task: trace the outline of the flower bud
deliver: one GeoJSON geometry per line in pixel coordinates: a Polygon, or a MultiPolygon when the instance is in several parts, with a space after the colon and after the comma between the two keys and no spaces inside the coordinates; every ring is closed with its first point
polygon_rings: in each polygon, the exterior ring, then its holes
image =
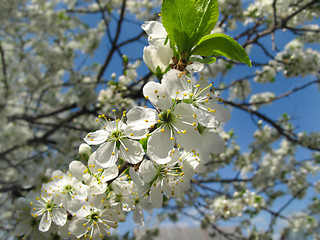
{"type": "Polygon", "coordinates": [[[118,215],[119,221],[121,222],[125,222],[126,220],[126,215],[122,212],[119,214],[118,215]]]}
{"type": "Polygon", "coordinates": [[[92,153],[92,149],[91,148],[88,144],[82,143],[79,148],[79,154],[82,160],[87,161],[88,161],[88,160],[92,153]]]}
{"type": "Polygon", "coordinates": [[[143,59],[145,63],[152,72],[156,74],[162,73],[166,72],[167,69],[173,56],[173,52],[169,44],[163,45],[165,44],[158,42],[158,43],[154,45],[150,45],[144,48],[143,55],[143,59]]]}
{"type": "Polygon", "coordinates": [[[116,76],[117,76],[116,73],[112,73],[111,76],[112,80],[115,80],[116,76]]]}
{"type": "Polygon", "coordinates": [[[122,59],[123,59],[124,66],[128,66],[127,65],[129,61],[129,60],[128,56],[124,55],[122,55],[122,59]]]}

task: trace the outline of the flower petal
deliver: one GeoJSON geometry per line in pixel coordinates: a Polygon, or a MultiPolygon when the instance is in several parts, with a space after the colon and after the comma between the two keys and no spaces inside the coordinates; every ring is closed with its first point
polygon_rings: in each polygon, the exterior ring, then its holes
{"type": "Polygon", "coordinates": [[[67,177],[66,176],[66,174],[60,170],[56,170],[52,172],[52,177],[61,178],[67,177]]]}
{"type": "Polygon", "coordinates": [[[149,44],[153,44],[156,41],[160,39],[165,39],[167,35],[167,33],[165,29],[161,23],[157,21],[146,21],[141,27],[149,36],[148,40],[149,44]]]}
{"type": "Polygon", "coordinates": [[[130,167],[129,169],[129,173],[131,178],[135,184],[139,187],[143,186],[144,184],[144,183],[139,174],[135,171],[133,167],[130,167]]]}
{"type": "Polygon", "coordinates": [[[201,146],[203,141],[200,134],[195,128],[195,127],[184,124],[180,122],[176,122],[178,123],[175,123],[175,126],[180,129],[183,129],[183,132],[179,134],[176,134],[177,142],[180,146],[186,150],[194,150],[200,147],[201,146]]]}
{"type": "Polygon", "coordinates": [[[84,139],[85,142],[90,145],[98,145],[105,142],[108,138],[109,134],[109,132],[105,130],[96,130],[98,131],[88,133],[84,139]]]}
{"type": "Polygon", "coordinates": [[[106,142],[99,147],[96,152],[96,157],[95,159],[98,164],[105,168],[107,168],[115,164],[118,159],[118,150],[116,147],[116,143],[114,142],[106,142]]]}
{"type": "Polygon", "coordinates": [[[196,61],[194,62],[186,67],[187,70],[192,73],[197,72],[198,72],[202,71],[204,67],[204,63],[196,62],[196,61]]]}
{"type": "Polygon", "coordinates": [[[215,110],[215,113],[212,114],[218,122],[223,123],[228,122],[230,120],[231,116],[229,109],[228,109],[224,107],[220,104],[213,102],[209,102],[209,103],[205,105],[207,106],[213,110],[215,110]]]}
{"type": "Polygon", "coordinates": [[[186,82],[185,75],[180,72],[180,71],[173,69],[171,69],[164,75],[161,84],[163,85],[170,95],[171,98],[174,99],[182,100],[184,97],[184,95],[183,95],[185,91],[189,91],[192,89],[188,89],[189,84],[186,82]]]}
{"type": "Polygon", "coordinates": [[[145,137],[146,133],[148,132],[148,128],[152,127],[157,122],[158,116],[157,112],[153,109],[138,106],[129,110],[127,114],[127,124],[129,128],[133,131],[133,135],[132,138],[140,138],[145,137]]]}
{"type": "Polygon", "coordinates": [[[154,45],[150,45],[146,47],[144,47],[143,54],[143,59],[146,64],[152,72],[157,73],[157,68],[159,68],[162,73],[164,73],[168,67],[170,63],[173,56],[173,52],[169,44],[164,44],[165,40],[158,40],[154,45]]]}
{"type": "Polygon", "coordinates": [[[54,208],[52,212],[52,221],[57,225],[62,226],[66,223],[67,219],[67,213],[65,209],[63,208],[54,208]]]}
{"type": "Polygon", "coordinates": [[[123,142],[122,143],[120,146],[120,157],[121,157],[127,162],[132,163],[130,164],[135,164],[139,163],[142,159],[145,153],[143,149],[141,144],[139,142],[129,139],[123,139],[119,141],[123,142]]]}
{"type": "Polygon", "coordinates": [[[199,151],[200,155],[200,159],[205,163],[210,159],[210,155],[211,153],[218,154],[222,152],[225,148],[225,143],[223,139],[214,132],[214,130],[208,129],[206,130],[205,130],[201,136],[203,138],[201,146],[197,149],[199,151]]]}
{"type": "Polygon", "coordinates": [[[108,185],[105,183],[99,183],[101,184],[96,183],[94,184],[92,184],[90,190],[90,194],[95,195],[97,195],[105,193],[107,189],[108,185]]]}
{"type": "Polygon", "coordinates": [[[48,231],[51,225],[52,220],[49,212],[47,210],[42,216],[42,217],[39,224],[39,230],[43,232],[44,232],[48,231]]]}
{"type": "Polygon", "coordinates": [[[79,161],[72,161],[69,165],[69,169],[72,175],[77,179],[81,181],[86,181],[89,177],[91,175],[87,174],[86,175],[87,169],[87,168],[84,164],[79,161]]]}
{"type": "Polygon", "coordinates": [[[165,89],[164,86],[158,83],[154,82],[148,82],[143,88],[143,93],[145,97],[145,98],[149,99],[152,104],[156,107],[162,110],[164,110],[169,109],[172,105],[172,101],[170,96],[165,89]]]}
{"type": "Polygon", "coordinates": [[[151,182],[153,180],[157,173],[157,171],[155,167],[155,165],[152,161],[148,160],[144,160],[141,164],[139,168],[139,173],[140,173],[143,180],[147,183],[151,182]]]}
{"type": "Polygon", "coordinates": [[[161,182],[156,182],[152,184],[150,193],[151,201],[152,204],[154,208],[160,208],[162,206],[163,198],[163,194],[161,192],[161,182]]]}
{"type": "Polygon", "coordinates": [[[104,169],[104,170],[102,174],[104,183],[105,182],[106,182],[117,177],[119,173],[119,172],[118,168],[116,164],[113,165],[108,168],[104,169]]]}
{"type": "Polygon", "coordinates": [[[86,224],[87,220],[83,219],[76,219],[70,223],[69,230],[71,232],[78,238],[79,238],[85,234],[88,231],[87,228],[86,224]]]}
{"type": "Polygon", "coordinates": [[[141,199],[140,200],[140,206],[143,210],[150,211],[153,209],[151,202],[150,196],[145,196],[141,199]]]}
{"type": "Polygon", "coordinates": [[[89,158],[88,163],[88,167],[92,175],[96,174],[99,171],[97,170],[103,167],[96,161],[96,155],[97,151],[95,151],[89,158]]]}
{"type": "Polygon", "coordinates": [[[219,127],[220,124],[214,116],[215,113],[208,112],[206,106],[202,105],[200,109],[195,109],[195,111],[197,115],[199,122],[204,126],[208,128],[215,128],[219,127]]]}
{"type": "Polygon", "coordinates": [[[133,219],[135,223],[140,225],[143,226],[144,224],[144,220],[143,213],[140,208],[136,207],[134,212],[133,213],[133,219]]]}
{"type": "Polygon", "coordinates": [[[171,159],[169,155],[170,151],[174,148],[174,140],[171,140],[171,131],[168,127],[164,127],[164,131],[161,131],[162,128],[159,128],[154,131],[148,140],[147,147],[147,153],[150,158],[159,164],[164,164],[170,162],[171,159]]]}

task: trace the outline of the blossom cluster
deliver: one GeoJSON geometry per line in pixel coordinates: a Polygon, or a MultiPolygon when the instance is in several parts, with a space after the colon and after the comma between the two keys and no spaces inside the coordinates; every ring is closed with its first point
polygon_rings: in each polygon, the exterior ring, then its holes
{"type": "Polygon", "coordinates": [[[250,190],[246,190],[242,192],[235,192],[233,198],[228,198],[224,196],[219,197],[213,200],[209,207],[214,213],[209,215],[208,217],[213,223],[219,219],[228,219],[232,217],[239,217],[242,215],[243,211],[250,207],[254,209],[258,209],[266,205],[262,197],[253,192],[248,191],[250,190]]]}
{"type": "Polygon", "coordinates": [[[313,239],[319,239],[319,233],[315,232],[319,225],[319,222],[312,216],[311,216],[304,212],[297,212],[299,213],[292,214],[292,216],[290,219],[290,223],[288,227],[289,228],[290,228],[293,233],[292,235],[296,234],[299,237],[304,238],[308,235],[311,234],[313,235],[313,239]]]}
{"type": "MultiPolygon", "coordinates": [[[[310,74],[314,75],[318,75],[320,63],[320,58],[317,50],[309,48],[304,49],[303,39],[300,40],[296,39],[290,42],[286,45],[284,50],[276,55],[274,60],[269,61],[268,65],[263,66],[262,70],[257,70],[256,73],[255,82],[263,83],[274,82],[277,72],[283,72],[284,76],[288,77],[295,77],[299,75],[303,77],[310,74]]],[[[306,39],[311,34],[305,35],[306,39]]],[[[312,37],[308,40],[312,41],[312,37]]]]}
{"type": "MultiPolygon", "coordinates": [[[[293,0],[281,1],[277,2],[274,10],[273,1],[269,0],[259,0],[250,4],[244,14],[246,18],[246,23],[250,23],[253,22],[257,19],[263,19],[269,24],[273,23],[274,19],[274,14],[279,18],[285,18],[291,15],[297,11],[299,7],[303,6],[309,2],[304,0],[297,2],[293,0]],[[276,13],[274,13],[275,9],[276,13]]],[[[297,26],[302,22],[311,21],[315,17],[319,17],[320,13],[319,9],[316,8],[312,9],[307,8],[302,10],[302,14],[296,14],[291,18],[287,24],[292,27],[297,26]]]]}
{"type": "Polygon", "coordinates": [[[277,66],[277,71],[282,71],[285,76],[289,77],[301,75],[303,77],[309,74],[317,75],[320,70],[320,59],[318,51],[313,49],[309,48],[304,49],[304,45],[301,41],[297,40],[293,40],[288,43],[285,47],[284,51],[277,54],[274,61],[278,61],[283,64],[276,64],[272,61],[270,63],[277,66]]]}
{"type": "MultiPolygon", "coordinates": [[[[151,18],[153,17],[152,12],[153,9],[160,6],[161,2],[154,0],[127,0],[125,6],[126,4],[126,8],[130,13],[135,15],[137,19],[142,19],[151,18]]],[[[69,9],[74,9],[88,11],[93,13],[100,10],[101,7],[107,9],[120,9],[123,3],[123,1],[119,0],[110,1],[106,0],[101,0],[98,2],[89,2],[85,7],[81,6],[81,7],[77,6],[77,1],[75,0],[63,0],[64,3],[67,4],[69,9]]]]}
{"type": "Polygon", "coordinates": [[[43,184],[40,191],[32,192],[25,198],[19,199],[17,216],[19,220],[17,228],[19,236],[32,238],[36,235],[37,229],[44,235],[43,239],[56,233],[65,238],[80,238],[101,239],[110,233],[110,228],[116,228],[119,221],[125,221],[127,212],[132,211],[134,221],[139,224],[144,225],[143,211],[161,207],[164,199],[178,197],[190,188],[190,183],[194,175],[206,171],[205,165],[210,159],[210,154],[220,154],[224,149],[225,143],[218,133],[219,127],[230,119],[230,114],[228,109],[221,105],[221,99],[215,95],[212,84],[205,80],[200,73],[200,80],[187,71],[181,71],[174,69],[167,70],[170,66],[171,52],[162,51],[166,32],[161,31],[162,24],[158,22],[148,22],[142,26],[149,35],[150,48],[163,55],[148,54],[148,50],[144,50],[144,60],[148,66],[156,66],[153,70],[159,73],[159,67],[162,74],[161,82],[148,82],[143,88],[143,95],[152,105],[142,107],[136,106],[127,111],[122,111],[121,118],[117,118],[117,109],[113,110],[114,116],[99,115],[96,121],[100,124],[101,129],[87,134],[84,139],[85,143],[80,145],[79,152],[82,161],[74,160],[69,165],[69,169],[65,171],[54,170],[48,183],[43,184]],[[97,146],[94,152],[89,145],[97,146]],[[156,33],[159,28],[161,34],[157,37],[156,33]]]}
{"type": "Polygon", "coordinates": [[[275,97],[275,94],[272,92],[261,92],[263,93],[253,94],[250,99],[250,104],[252,104],[252,108],[255,110],[257,110],[260,106],[262,104],[266,105],[267,104],[272,101],[275,97]]]}
{"type": "Polygon", "coordinates": [[[237,98],[238,99],[244,101],[251,92],[252,90],[251,91],[250,81],[246,79],[236,82],[235,83],[232,87],[231,85],[230,94],[230,98],[233,99],[237,98]]]}
{"type": "MultiPolygon", "coordinates": [[[[128,63],[126,67],[126,71],[121,75],[117,79],[117,76],[114,72],[111,76],[111,80],[108,83],[108,88],[104,89],[101,89],[97,97],[98,105],[102,112],[107,112],[105,113],[111,112],[116,106],[118,110],[123,111],[136,105],[135,101],[133,99],[123,97],[129,92],[128,87],[129,84],[136,81],[137,75],[136,69],[141,65],[141,61],[136,61],[133,63],[128,63]]],[[[127,56],[123,56],[123,60],[127,61],[127,56]]]]}

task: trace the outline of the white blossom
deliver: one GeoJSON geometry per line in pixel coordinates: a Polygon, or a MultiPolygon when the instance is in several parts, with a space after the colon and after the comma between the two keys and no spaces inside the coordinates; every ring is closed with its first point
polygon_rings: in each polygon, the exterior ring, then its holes
{"type": "Polygon", "coordinates": [[[119,157],[132,164],[135,164],[141,161],[144,154],[144,152],[140,143],[131,138],[136,138],[129,127],[123,122],[119,118],[115,121],[110,122],[103,119],[101,123],[103,130],[96,130],[98,131],[88,133],[84,139],[88,144],[93,145],[100,145],[96,152],[96,162],[103,167],[107,168],[115,164],[119,157]]]}
{"type": "Polygon", "coordinates": [[[64,204],[64,206],[67,206],[68,202],[72,200],[73,199],[81,199],[83,200],[87,198],[88,190],[89,192],[89,187],[85,185],[79,180],[74,177],[70,172],[66,173],[63,172],[59,170],[57,170],[52,173],[52,177],[50,181],[42,186],[42,191],[41,189],[42,194],[53,194],[57,196],[60,195],[61,199],[64,204]]]}
{"type": "Polygon", "coordinates": [[[251,103],[254,110],[257,110],[260,106],[265,105],[271,104],[272,100],[275,98],[275,94],[272,92],[262,92],[264,93],[255,94],[251,95],[251,97],[249,103],[251,103]]]}
{"type": "Polygon", "coordinates": [[[39,225],[39,230],[43,232],[44,232],[48,231],[50,227],[52,222],[59,226],[63,226],[66,223],[67,219],[67,213],[62,204],[61,197],[60,195],[50,194],[48,194],[42,195],[41,194],[29,203],[33,206],[31,206],[31,213],[32,217],[36,218],[41,216],[41,219],[39,225]]]}
{"type": "Polygon", "coordinates": [[[116,178],[118,175],[118,169],[116,165],[113,165],[108,168],[104,168],[98,164],[95,160],[96,152],[94,152],[90,157],[88,163],[88,167],[79,161],[74,161],[70,163],[69,168],[70,171],[75,178],[83,182],[90,187],[90,192],[94,194],[101,194],[105,192],[107,188],[107,182],[112,179],[116,178]]]}
{"type": "Polygon", "coordinates": [[[158,164],[152,161],[144,160],[141,164],[139,171],[140,174],[145,183],[149,183],[151,187],[150,190],[150,197],[152,206],[159,209],[162,205],[164,191],[168,197],[174,197],[179,195],[190,187],[190,174],[188,174],[189,168],[187,171],[187,175],[184,171],[183,166],[179,164],[179,158],[182,162],[181,156],[178,150],[172,151],[172,157],[171,161],[165,164],[158,164]]]}
{"type": "Polygon", "coordinates": [[[106,206],[107,204],[105,199],[99,198],[100,199],[95,198],[93,199],[91,198],[87,201],[74,201],[72,207],[70,211],[73,215],[75,219],[73,219],[69,226],[69,233],[74,235],[78,238],[83,237],[88,237],[92,239],[101,239],[107,235],[110,235],[110,227],[117,227],[118,221],[118,214],[111,209],[106,206]]]}

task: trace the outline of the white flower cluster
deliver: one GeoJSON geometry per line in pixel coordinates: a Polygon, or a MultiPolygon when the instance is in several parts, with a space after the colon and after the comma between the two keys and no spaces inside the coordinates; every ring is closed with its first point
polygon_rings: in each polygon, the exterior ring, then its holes
{"type": "Polygon", "coordinates": [[[316,132],[312,132],[308,134],[309,133],[303,132],[302,132],[298,134],[299,141],[305,146],[319,146],[320,144],[320,133],[316,132]]]}
{"type": "Polygon", "coordinates": [[[251,92],[251,88],[250,81],[246,79],[236,82],[235,83],[235,84],[231,86],[230,91],[230,98],[233,99],[237,98],[238,99],[244,101],[251,92]]]}
{"type": "MultiPolygon", "coordinates": [[[[154,17],[154,12],[152,11],[161,5],[161,1],[151,0],[127,0],[125,4],[126,4],[126,10],[130,12],[131,14],[135,15],[136,18],[141,19],[149,19],[153,17],[154,17]]],[[[86,5],[86,8],[82,7],[77,7],[77,9],[86,10],[88,10],[92,12],[96,12],[100,10],[100,6],[104,9],[121,9],[123,2],[122,0],[115,0],[111,1],[107,0],[100,0],[99,3],[95,2],[91,2],[91,3],[86,5]]],[[[74,7],[78,5],[76,0],[63,0],[64,3],[68,4],[68,7],[71,9],[76,8],[74,7]]]]}
{"type": "MultiPolygon", "coordinates": [[[[161,83],[149,82],[143,87],[143,96],[153,104],[154,108],[135,106],[127,112],[123,111],[121,119],[116,119],[116,110],[114,110],[114,119],[112,120],[104,114],[98,116],[97,122],[101,125],[101,129],[93,132],[89,132],[84,139],[87,144],[82,144],[79,149],[79,153],[84,163],[80,161],[74,161],[70,163],[68,171],[53,171],[49,182],[42,185],[41,190],[19,200],[19,229],[30,226],[18,234],[25,237],[32,237],[37,227],[45,239],[57,232],[61,237],[70,239],[79,238],[101,239],[110,234],[110,228],[116,228],[119,221],[125,221],[127,212],[133,211],[134,221],[139,224],[144,224],[143,211],[161,207],[163,202],[163,196],[172,197],[178,197],[190,188],[190,181],[195,174],[205,171],[205,163],[210,160],[210,154],[224,151],[225,143],[217,132],[221,125],[229,120],[230,114],[228,110],[218,103],[220,99],[215,97],[211,84],[202,77],[198,80],[185,72],[172,69],[163,75],[161,83]],[[89,145],[94,145],[98,148],[94,152],[89,145]],[[23,217],[30,212],[31,216],[23,217]]],[[[143,26],[152,36],[152,41],[164,41],[162,37],[156,40],[156,30],[163,34],[160,23],[150,22],[143,26]]],[[[162,48],[164,44],[153,44],[154,51],[159,52],[158,48],[162,48]]],[[[249,203],[249,197],[245,197],[244,205],[249,203]]],[[[164,69],[168,68],[169,62],[163,63],[164,69]]]]}
{"type": "Polygon", "coordinates": [[[310,48],[304,48],[304,42],[312,41],[315,40],[316,33],[312,32],[308,34],[303,35],[298,39],[293,40],[286,45],[284,50],[280,52],[276,55],[274,60],[269,61],[268,65],[263,66],[262,70],[256,70],[256,75],[254,79],[256,82],[263,83],[274,82],[277,72],[282,72],[287,78],[291,77],[295,77],[299,75],[303,77],[309,74],[318,75],[320,71],[320,56],[318,51],[310,48]]]}
{"type": "Polygon", "coordinates": [[[236,20],[244,18],[243,17],[243,10],[241,2],[237,0],[219,0],[219,10],[221,14],[226,15],[232,15],[236,20]]]}
{"type": "MultiPolygon", "coordinates": [[[[288,227],[293,235],[297,235],[298,236],[302,239],[304,239],[308,233],[312,233],[317,231],[314,231],[318,228],[319,224],[316,218],[307,214],[303,212],[293,214],[290,218],[290,222],[289,220],[290,225],[288,227]]],[[[313,239],[317,239],[319,238],[315,238],[313,239]]]]}
{"type": "Polygon", "coordinates": [[[269,149],[263,148],[269,145],[267,144],[270,143],[274,142],[280,138],[279,133],[273,128],[268,125],[266,125],[264,126],[259,128],[253,135],[255,139],[254,143],[252,144],[256,147],[259,148],[268,152],[269,149]]]}
{"type": "Polygon", "coordinates": [[[256,74],[254,81],[258,82],[259,83],[266,83],[273,82],[275,79],[276,73],[276,69],[272,66],[268,65],[264,65],[266,66],[263,66],[262,70],[256,70],[255,74],[256,74]]]}
{"type": "MultiPolygon", "coordinates": [[[[273,0],[259,0],[250,4],[244,14],[246,18],[246,23],[254,22],[257,19],[265,19],[266,22],[270,24],[273,23],[274,19],[273,0]]],[[[294,13],[300,8],[308,3],[308,1],[304,0],[297,2],[294,0],[287,0],[283,1],[276,1],[276,12],[277,20],[280,21],[288,16],[292,15],[294,13]]],[[[310,21],[314,18],[320,16],[320,10],[315,8],[311,9],[305,8],[307,9],[303,9],[301,14],[297,14],[289,20],[288,25],[292,27],[300,25],[303,22],[310,21]]]]}
{"type": "Polygon", "coordinates": [[[299,40],[304,43],[316,43],[320,42],[320,26],[316,24],[309,24],[304,26],[305,32],[303,35],[299,36],[299,40]]]}
{"type": "Polygon", "coordinates": [[[318,182],[317,180],[314,184],[314,188],[317,193],[320,193],[320,179],[318,182]]]}
{"type": "Polygon", "coordinates": [[[270,102],[275,98],[275,94],[272,92],[262,92],[264,93],[254,94],[252,95],[249,102],[252,104],[252,109],[257,110],[263,103],[263,105],[270,104],[269,102],[270,102]]]}
{"type": "Polygon", "coordinates": [[[222,196],[215,199],[213,201],[209,207],[214,213],[214,214],[208,216],[213,223],[219,219],[223,219],[225,220],[234,217],[240,217],[244,211],[249,207],[258,210],[265,205],[264,199],[255,193],[248,190],[243,191],[245,192],[235,192],[233,198],[227,198],[226,196],[222,196]]]}
{"type": "MultiPolygon", "coordinates": [[[[98,107],[99,106],[104,113],[111,113],[112,109],[116,107],[121,110],[127,109],[136,105],[133,99],[129,98],[125,98],[124,95],[128,93],[128,86],[130,82],[135,82],[137,77],[137,73],[136,69],[140,66],[141,61],[136,61],[136,62],[128,64],[126,70],[124,74],[118,77],[118,80],[116,80],[116,75],[114,72],[111,76],[111,81],[108,82],[108,88],[100,90],[99,94],[97,99],[99,103],[98,107]]],[[[123,57],[126,58],[126,56],[123,57]]]]}
{"type": "Polygon", "coordinates": [[[244,19],[243,14],[242,2],[238,0],[219,0],[219,6],[220,14],[222,14],[224,16],[232,16],[232,18],[227,18],[227,23],[229,27],[229,29],[233,29],[236,28],[236,21],[241,21],[244,19]]]}
{"type": "Polygon", "coordinates": [[[246,18],[245,24],[248,24],[255,21],[255,19],[263,17],[268,18],[266,19],[270,18],[269,14],[270,15],[272,11],[272,0],[258,0],[260,1],[256,1],[250,4],[246,10],[245,9],[244,15],[246,18]]]}
{"type": "Polygon", "coordinates": [[[304,49],[304,45],[301,41],[297,40],[293,40],[285,46],[285,50],[281,52],[276,55],[275,60],[269,63],[276,66],[277,71],[282,71],[286,77],[291,77],[300,75],[303,77],[308,74],[312,74],[316,75],[319,74],[320,68],[320,57],[319,52],[310,48],[304,49]]]}
{"type": "Polygon", "coordinates": [[[255,176],[252,181],[253,186],[262,189],[266,187],[270,186],[274,184],[275,179],[285,179],[287,173],[292,172],[294,159],[291,157],[288,162],[288,156],[290,156],[295,152],[296,146],[290,142],[284,139],[280,143],[279,148],[274,150],[269,148],[269,152],[263,156],[259,169],[256,171],[255,176]]]}
{"type": "Polygon", "coordinates": [[[206,66],[203,71],[204,77],[212,78],[216,78],[217,77],[219,73],[224,74],[225,74],[232,68],[232,64],[231,64],[223,59],[218,59],[214,64],[206,65],[206,66]]]}

